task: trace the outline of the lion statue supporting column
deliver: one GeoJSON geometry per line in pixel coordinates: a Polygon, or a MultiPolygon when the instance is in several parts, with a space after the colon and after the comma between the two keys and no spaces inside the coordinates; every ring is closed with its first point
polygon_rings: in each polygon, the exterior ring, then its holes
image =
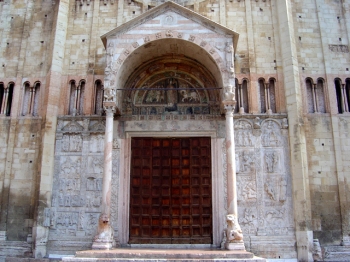
{"type": "Polygon", "coordinates": [[[226,239],[225,248],[229,250],[245,250],[243,239],[243,233],[238,223],[237,217],[236,216],[232,214],[228,214],[226,217],[227,223],[227,227],[225,231],[226,235],[226,239]]]}
{"type": "Polygon", "coordinates": [[[109,218],[107,214],[102,213],[99,218],[98,230],[93,242],[92,249],[109,249],[115,246],[115,243],[113,230],[110,224],[109,218]]]}

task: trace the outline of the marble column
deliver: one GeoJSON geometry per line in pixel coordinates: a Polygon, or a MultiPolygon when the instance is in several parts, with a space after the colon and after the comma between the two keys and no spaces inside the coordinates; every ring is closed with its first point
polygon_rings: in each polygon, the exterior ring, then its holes
{"type": "Polygon", "coordinates": [[[232,86],[228,86],[225,94],[225,98],[222,103],[226,112],[226,130],[227,172],[227,207],[228,213],[226,217],[227,221],[226,238],[225,248],[229,250],[245,250],[242,231],[238,223],[237,197],[236,174],[235,151],[234,127],[233,120],[233,115],[236,104],[235,95],[233,90],[232,92],[232,86]]]}
{"type": "Polygon", "coordinates": [[[106,112],[106,126],[105,130],[104,151],[104,170],[103,175],[102,198],[101,213],[99,218],[98,225],[98,231],[95,237],[93,242],[92,249],[111,249],[114,245],[113,230],[110,223],[111,192],[112,164],[113,133],[113,118],[115,110],[115,102],[104,102],[104,108],[106,112]]]}

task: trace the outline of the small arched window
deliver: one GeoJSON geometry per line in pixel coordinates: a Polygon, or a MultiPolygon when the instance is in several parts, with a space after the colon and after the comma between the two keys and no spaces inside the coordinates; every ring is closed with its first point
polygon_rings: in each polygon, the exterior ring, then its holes
{"type": "Polygon", "coordinates": [[[349,113],[350,111],[350,78],[348,78],[346,79],[345,90],[345,95],[348,108],[347,107],[349,113]]]}
{"type": "Polygon", "coordinates": [[[335,85],[337,100],[338,109],[338,113],[350,112],[349,111],[349,95],[346,91],[346,87],[345,84],[342,84],[341,80],[337,78],[336,80],[335,78],[335,85]]]}
{"type": "Polygon", "coordinates": [[[77,86],[75,81],[71,81],[69,87],[70,85],[70,90],[69,109],[69,115],[74,115],[72,116],[78,115],[82,115],[83,113],[84,98],[85,86],[85,81],[83,80],[81,80],[77,86]]]}
{"type": "Polygon", "coordinates": [[[260,79],[259,82],[260,97],[260,101],[261,113],[268,113],[266,114],[276,113],[276,105],[275,86],[275,79],[271,78],[268,83],[263,80],[265,79],[260,79]]]}
{"type": "Polygon", "coordinates": [[[322,79],[318,79],[316,89],[316,95],[315,93],[317,104],[317,112],[322,113],[326,113],[325,93],[324,86],[324,80],[322,79]]]}
{"type": "Polygon", "coordinates": [[[325,107],[324,88],[324,82],[322,79],[318,79],[317,83],[315,84],[312,79],[308,78],[307,77],[306,82],[307,99],[308,107],[308,113],[325,113],[326,111],[325,107]]]}
{"type": "Polygon", "coordinates": [[[3,83],[0,83],[0,115],[3,115],[10,116],[11,112],[12,100],[13,95],[14,83],[10,83],[5,87],[3,83]]]}
{"type": "Polygon", "coordinates": [[[102,115],[103,111],[103,86],[101,81],[99,80],[98,79],[95,83],[95,99],[94,114],[98,115],[102,115]]]}
{"type": "Polygon", "coordinates": [[[260,99],[260,112],[262,113],[266,113],[267,109],[267,104],[265,88],[265,81],[264,79],[260,79],[259,82],[260,99]]]}
{"type": "Polygon", "coordinates": [[[248,85],[247,80],[243,80],[242,84],[238,84],[238,82],[236,79],[236,99],[237,103],[236,107],[235,112],[244,113],[249,113],[248,90],[248,85]]]}
{"type": "Polygon", "coordinates": [[[40,89],[40,82],[36,82],[32,87],[27,81],[24,86],[24,96],[22,108],[22,115],[27,115],[38,116],[39,103],[40,89]]]}

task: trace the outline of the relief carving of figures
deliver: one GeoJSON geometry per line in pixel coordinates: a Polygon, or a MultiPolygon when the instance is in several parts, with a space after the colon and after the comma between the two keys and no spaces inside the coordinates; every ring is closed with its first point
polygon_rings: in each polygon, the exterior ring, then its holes
{"type": "Polygon", "coordinates": [[[74,135],[70,137],[70,145],[71,143],[70,151],[78,152],[81,151],[82,145],[82,137],[79,135],[74,135]]]}
{"type": "Polygon", "coordinates": [[[226,55],[226,65],[228,72],[234,73],[233,61],[233,57],[234,51],[233,53],[233,48],[232,44],[231,44],[228,42],[226,42],[225,53],[226,51],[225,57],[226,55]]]}
{"type": "MultiPolygon", "coordinates": [[[[148,103],[165,103],[165,101],[164,90],[150,90],[147,94],[146,99],[145,97],[145,102],[148,103]]],[[[161,88],[161,86],[157,86],[154,88],[161,88]]]]}
{"type": "Polygon", "coordinates": [[[276,196],[274,184],[270,181],[266,181],[264,184],[264,187],[265,191],[271,200],[276,200],[276,196]]]}
{"type": "Polygon", "coordinates": [[[257,197],[257,190],[256,181],[251,179],[250,177],[246,177],[238,176],[237,178],[238,198],[239,201],[246,201],[244,202],[251,201],[256,201],[257,197]]]}
{"type": "Polygon", "coordinates": [[[253,210],[252,208],[245,208],[243,215],[239,218],[239,222],[242,226],[244,229],[244,231],[249,233],[250,234],[255,234],[257,229],[257,225],[258,221],[257,220],[257,216],[253,210]]]}
{"type": "Polygon", "coordinates": [[[80,230],[84,230],[85,228],[85,212],[83,211],[79,211],[79,225],[78,229],[80,230]]]}
{"type": "Polygon", "coordinates": [[[102,135],[93,135],[95,136],[91,136],[90,151],[91,152],[103,152],[104,148],[104,136],[102,135]]]}
{"type": "Polygon", "coordinates": [[[273,121],[267,121],[267,123],[265,122],[263,126],[262,142],[263,146],[272,147],[277,147],[282,145],[282,139],[280,133],[280,128],[277,123],[276,123],[273,121]]]}
{"type": "Polygon", "coordinates": [[[274,173],[279,171],[279,153],[276,151],[272,151],[274,152],[266,152],[265,155],[264,159],[265,161],[265,171],[269,173],[274,173]]]}
{"type": "Polygon", "coordinates": [[[80,179],[78,178],[61,178],[59,181],[60,184],[59,185],[60,190],[65,192],[66,194],[69,191],[79,191],[80,189],[80,179]]]}
{"type": "Polygon", "coordinates": [[[80,152],[82,149],[82,139],[81,135],[64,135],[62,139],[62,151],[69,152],[80,152]]]}
{"type": "Polygon", "coordinates": [[[88,177],[87,179],[86,190],[89,191],[101,191],[102,189],[102,178],[100,178],[88,177]]]}
{"type": "Polygon", "coordinates": [[[79,195],[72,195],[71,198],[71,206],[74,207],[83,207],[85,203],[83,202],[85,202],[83,198],[84,197],[82,197],[79,195]]]}
{"type": "Polygon", "coordinates": [[[256,192],[256,186],[255,182],[251,181],[246,183],[245,183],[242,189],[242,197],[246,200],[256,200],[257,195],[256,192]]]}
{"type": "Polygon", "coordinates": [[[239,173],[244,173],[251,172],[255,170],[254,155],[254,153],[247,150],[243,151],[237,151],[235,156],[236,162],[236,172],[239,173]]]}
{"type": "Polygon", "coordinates": [[[58,229],[59,228],[71,228],[75,229],[77,225],[78,218],[78,214],[76,213],[63,213],[63,212],[58,214],[56,224],[58,229]]]}
{"type": "Polygon", "coordinates": [[[111,102],[116,101],[116,90],[114,88],[110,87],[105,87],[104,90],[104,101],[107,102],[111,102]]]}
{"type": "Polygon", "coordinates": [[[91,208],[95,208],[100,207],[102,200],[101,196],[100,196],[99,192],[95,192],[94,194],[90,194],[87,196],[86,203],[86,207],[91,208]]]}
{"type": "Polygon", "coordinates": [[[85,214],[86,232],[86,234],[90,236],[95,234],[96,228],[97,230],[97,225],[98,221],[99,213],[88,213],[90,214],[85,214]]]}
{"type": "Polygon", "coordinates": [[[272,209],[265,212],[265,222],[266,220],[265,226],[267,226],[267,232],[270,234],[279,235],[288,233],[288,231],[286,227],[287,225],[287,220],[288,222],[286,215],[287,215],[284,208],[279,209],[275,208],[277,209],[272,209]]]}
{"type": "Polygon", "coordinates": [[[244,214],[242,218],[241,216],[239,220],[240,224],[244,225],[248,225],[253,226],[256,219],[255,214],[254,216],[253,212],[251,208],[246,208],[244,212],[244,214]]]}
{"type": "Polygon", "coordinates": [[[94,174],[98,174],[103,172],[104,158],[99,156],[95,156],[93,157],[92,158],[91,165],[91,169],[94,174]]]}
{"type": "Polygon", "coordinates": [[[237,146],[245,147],[249,146],[253,146],[255,141],[255,137],[252,134],[250,130],[238,130],[240,131],[236,131],[235,140],[236,147],[237,146]]]}
{"type": "Polygon", "coordinates": [[[63,176],[70,177],[74,177],[79,178],[80,176],[81,161],[80,157],[75,160],[75,161],[70,157],[62,157],[63,160],[65,160],[61,165],[61,175],[63,176]]]}
{"type": "Polygon", "coordinates": [[[252,125],[246,120],[237,120],[236,122],[235,120],[234,126],[235,130],[237,130],[244,129],[241,131],[247,131],[252,129],[252,125]]]}

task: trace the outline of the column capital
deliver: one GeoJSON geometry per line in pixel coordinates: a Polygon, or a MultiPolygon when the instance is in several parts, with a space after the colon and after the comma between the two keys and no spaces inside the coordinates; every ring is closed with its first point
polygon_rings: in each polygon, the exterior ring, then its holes
{"type": "Polygon", "coordinates": [[[232,101],[225,101],[225,99],[222,103],[224,107],[226,114],[226,116],[233,116],[233,113],[235,109],[237,101],[236,100],[232,101]]]}
{"type": "Polygon", "coordinates": [[[103,107],[106,112],[106,113],[107,116],[112,115],[113,117],[114,112],[115,114],[116,108],[116,103],[114,102],[108,101],[104,101],[103,103],[103,107]]]}

